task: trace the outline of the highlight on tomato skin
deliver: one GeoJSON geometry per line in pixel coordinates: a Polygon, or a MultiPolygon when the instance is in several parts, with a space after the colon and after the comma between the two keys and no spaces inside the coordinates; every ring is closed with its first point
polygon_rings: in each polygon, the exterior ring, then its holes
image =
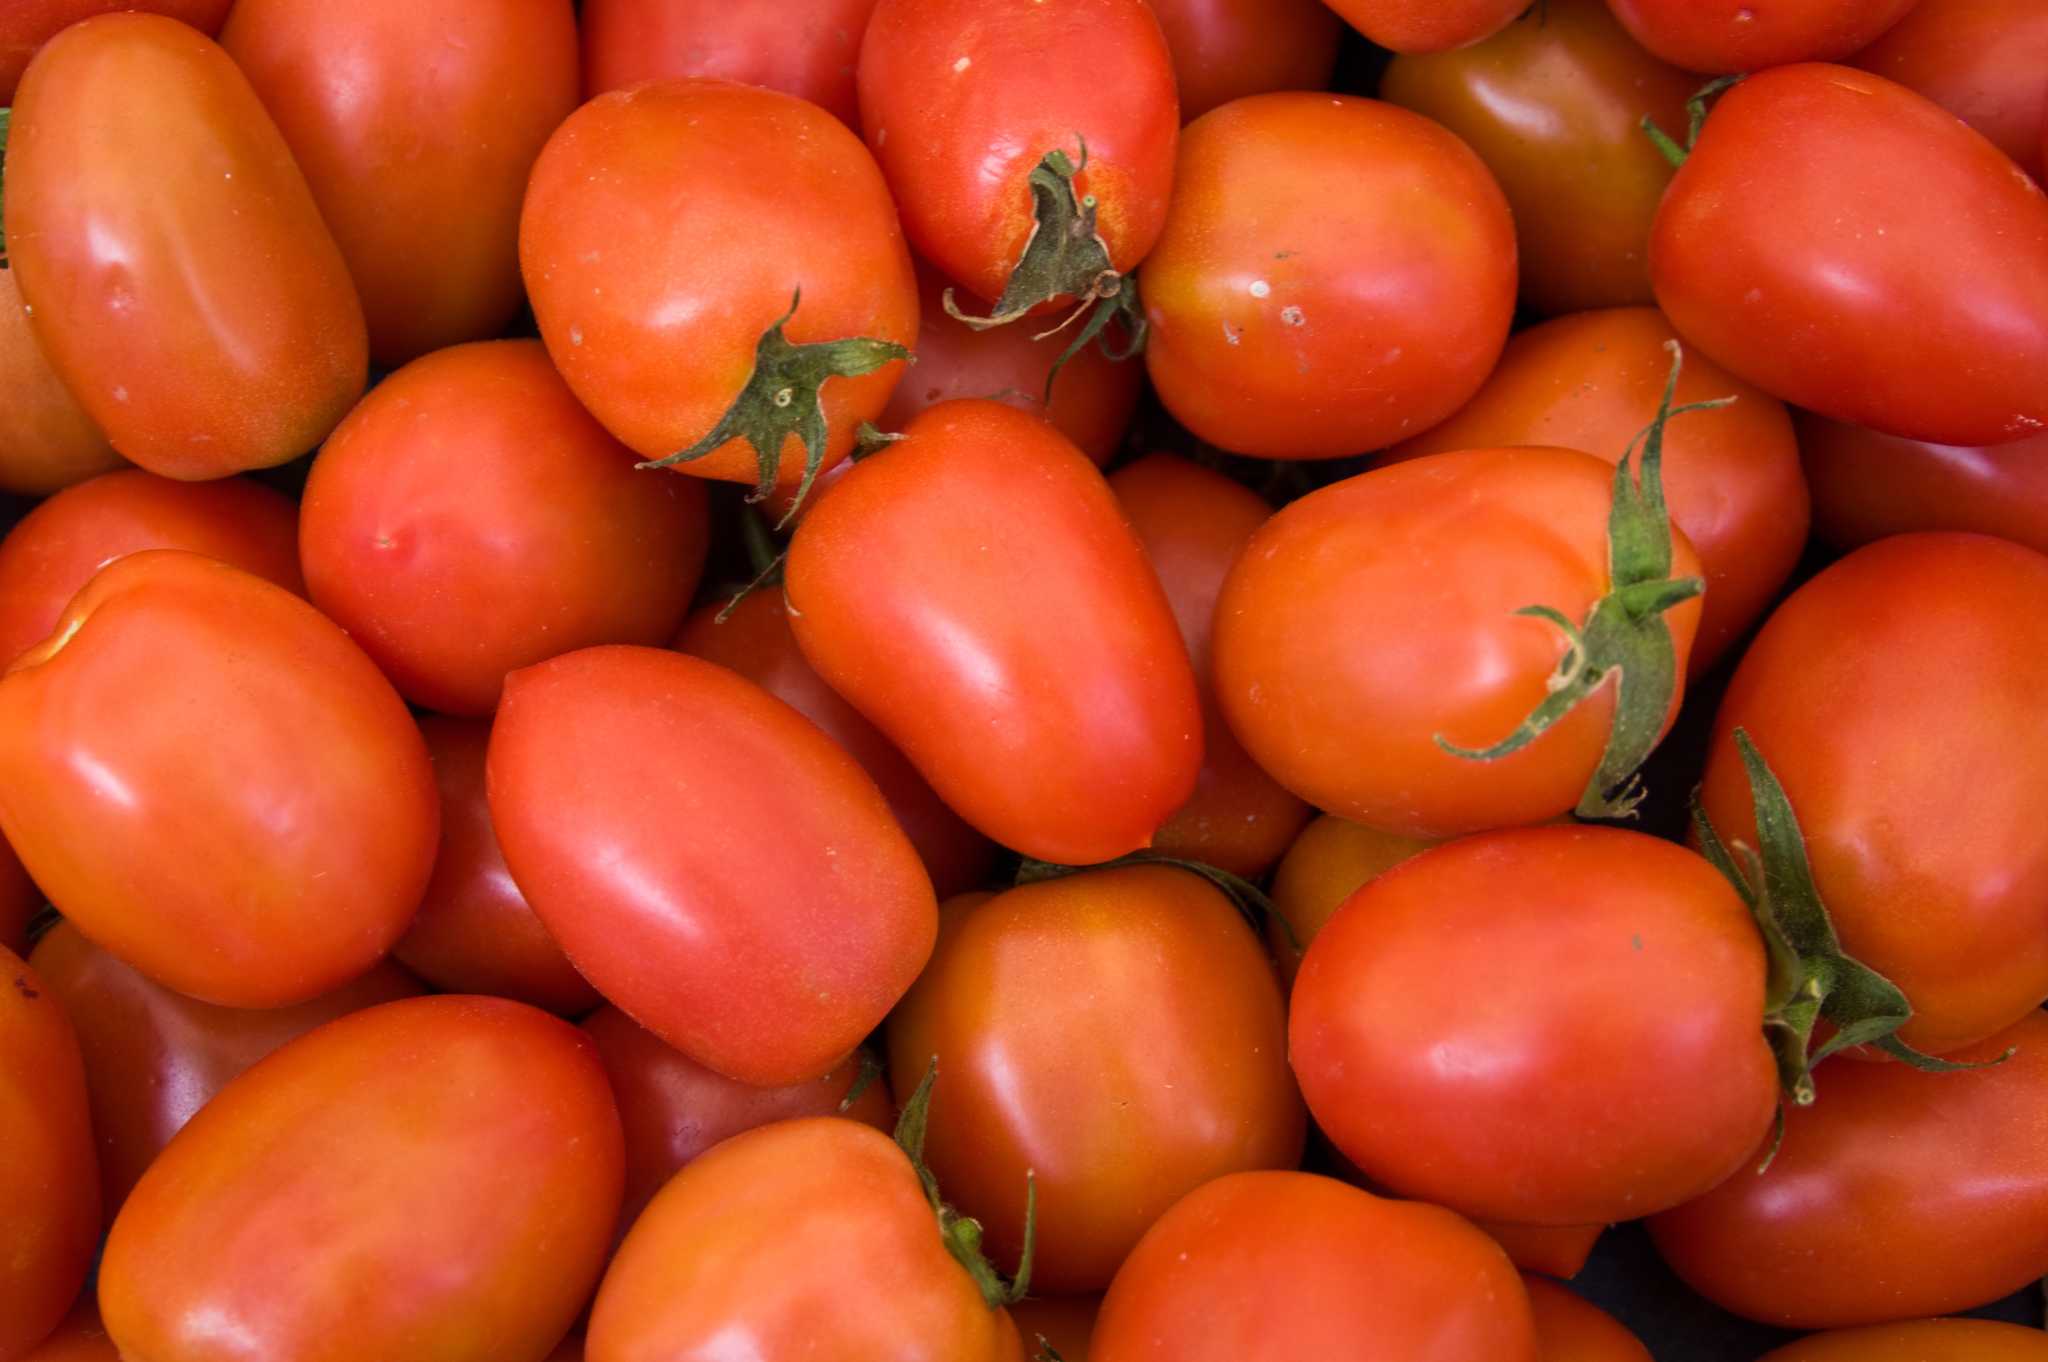
{"type": "Polygon", "coordinates": [[[1842,61],[1895,26],[1924,0],[1794,0],[1762,7],[1743,0],[1608,0],[1618,18],[1645,48],[1678,67],[1707,75],[1741,73],[1806,62],[1842,61]]]}

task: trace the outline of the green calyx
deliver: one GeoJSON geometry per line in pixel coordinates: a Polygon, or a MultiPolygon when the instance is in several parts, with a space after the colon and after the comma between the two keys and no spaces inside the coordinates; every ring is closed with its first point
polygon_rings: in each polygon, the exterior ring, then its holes
{"type": "Polygon", "coordinates": [[[1023,1299],[1028,1291],[1035,1249],[1036,1215],[1035,1174],[1026,1171],[1026,1204],[1023,1243],[1017,1274],[1007,1282],[988,1260],[982,1248],[983,1229],[978,1221],[961,1215],[943,1200],[936,1179],[924,1161],[930,1104],[937,1076],[937,1056],[933,1056],[923,1079],[901,1111],[895,1131],[895,1141],[910,1160],[936,1218],[941,1238],[949,1252],[974,1280],[990,1310],[1006,1307],[1023,1299]]]}
{"type": "Polygon", "coordinates": [[[1021,862],[1014,883],[1019,886],[1059,879],[1087,872],[1145,865],[1165,866],[1187,871],[1200,877],[1222,892],[1246,919],[1254,931],[1259,931],[1265,918],[1277,922],[1297,949],[1300,944],[1294,937],[1292,927],[1263,890],[1249,880],[1207,863],[1150,851],[1138,851],[1097,865],[1071,866],[1025,858],[1021,862]]]}
{"type": "Polygon", "coordinates": [[[858,1053],[859,1065],[853,1080],[846,1093],[835,1108],[839,1114],[846,1114],[873,1085],[882,1074],[881,1065],[871,1052],[863,1047],[858,1053]]]}
{"type": "Polygon", "coordinates": [[[1638,125],[1674,168],[1682,166],[1697,143],[1707,116],[1707,105],[1710,100],[1746,78],[1742,73],[1719,78],[1700,88],[1687,102],[1688,124],[1687,137],[1683,145],[1661,129],[1649,114],[1643,115],[1638,125]]]}

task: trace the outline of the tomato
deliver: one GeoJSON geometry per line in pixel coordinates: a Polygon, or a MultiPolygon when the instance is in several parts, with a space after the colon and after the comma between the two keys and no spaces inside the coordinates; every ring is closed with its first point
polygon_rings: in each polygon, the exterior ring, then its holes
{"type": "Polygon", "coordinates": [[[89,1298],[81,1301],[56,1332],[21,1357],[19,1362],[120,1362],[119,1355],[101,1323],[95,1303],[89,1298]]]}
{"type": "Polygon", "coordinates": [[[730,671],[679,653],[617,646],[585,649],[512,674],[493,730],[487,768],[490,812],[515,880],[542,921],[599,991],[670,1045],[726,1077],[763,1087],[818,1077],[835,1067],[895,1004],[929,957],[937,920],[930,882],[878,789],[846,752],[792,708],[730,671]]]}
{"type": "Polygon", "coordinates": [[[1273,91],[1326,88],[1330,83],[1342,31],[1339,19],[1319,0],[1148,0],[1166,38],[1175,71],[1180,115],[1185,123],[1239,97],[1273,91]]]}
{"type": "Polygon", "coordinates": [[[1518,0],[1327,0],[1331,7],[1370,41],[1399,53],[1423,53],[1449,50],[1477,43],[1502,30],[1527,7],[1518,0]]]}
{"type": "Polygon", "coordinates": [[[1064,1362],[1088,1362],[1094,1325],[1101,1305],[1100,1295],[1055,1297],[1030,1297],[1010,1307],[1010,1311],[1025,1342],[1028,1355],[1036,1359],[1049,1348],[1064,1362]]]}
{"type": "Polygon", "coordinates": [[[576,13],[566,0],[352,0],[238,0],[220,39],[277,121],[348,264],[364,305],[372,357],[380,367],[394,367],[431,350],[499,333],[520,307],[517,228],[529,171],[548,137],[579,103],[576,13]]]}
{"type": "Polygon", "coordinates": [[[796,639],[818,674],[897,744],[949,806],[999,843],[1045,861],[1089,865],[1141,848],[1192,792],[1201,757],[1201,716],[1188,655],[1156,577],[1101,474],[1048,424],[995,402],[960,401],[933,407],[910,423],[904,438],[857,465],[800,523],[788,554],[785,591],[796,639]]]}
{"type": "Polygon", "coordinates": [[[1428,120],[1374,100],[1300,93],[1256,96],[1234,102],[1194,122],[1183,137],[1173,201],[1164,234],[1143,273],[1148,372],[1167,411],[1201,439],[1238,453],[1274,458],[1329,458],[1375,449],[1447,417],[1479,388],[1505,341],[1516,298],[1516,250],[1507,202],[1481,160],[1455,136],[1428,120]]]}
{"type": "Polygon", "coordinates": [[[1301,1160],[1305,1118],[1285,1060],[1285,1005],[1260,942],[1223,893],[1189,871],[1157,865],[1103,869],[1015,888],[975,904],[950,907],[931,963],[889,1021],[889,1069],[902,1103],[935,1061],[939,1075],[929,1117],[927,1161],[951,1203],[983,1223],[991,1256],[1005,1268],[1016,1266],[1023,1242],[1027,1171],[1035,1172],[1037,1211],[1033,1287],[1054,1293],[1101,1290],[1149,1226],[1182,1196],[1217,1176],[1249,1169],[1294,1167],[1301,1160]]]}
{"type": "Polygon", "coordinates": [[[657,644],[669,639],[687,610],[704,563],[709,531],[703,484],[636,471],[633,456],[580,406],[538,342],[519,340],[464,345],[417,360],[381,383],[335,431],[311,466],[301,511],[301,553],[313,602],[354,636],[408,700],[459,716],[487,714],[496,706],[507,672],[575,649],[605,643],[657,644]]]}
{"type": "Polygon", "coordinates": [[[691,1162],[664,1187],[627,1236],[598,1294],[586,1343],[589,1362],[638,1362],[651,1358],[742,1357],[767,1362],[1022,1362],[1025,1352],[1009,1314],[986,1304],[972,1277],[948,1254],[913,1167],[890,1138],[858,1122],[827,1117],[778,1122],[733,1137],[691,1162]]]}
{"type": "Polygon", "coordinates": [[[415,910],[432,866],[439,817],[432,772],[417,729],[396,693],[345,634],[289,591],[190,552],[151,551],[127,556],[100,572],[71,603],[56,635],[18,659],[0,682],[0,825],[36,881],[82,932],[157,982],[224,1007],[278,1007],[307,1001],[361,974],[397,940],[415,910]]]}
{"type": "MultiPolygon", "coordinates": [[[[1663,483],[1672,519],[1698,551],[1707,585],[1689,671],[1695,678],[1707,670],[1750,628],[1779,593],[1804,549],[1811,513],[1792,421],[1780,402],[1696,353],[1686,355],[1675,398],[1681,404],[1734,396],[1732,406],[1677,416],[1668,425],[1663,448],[1663,483]]],[[[1672,326],[1653,308],[1629,308],[1559,318],[1516,335],[1477,397],[1445,423],[1396,447],[1393,458],[1501,445],[1537,444],[1579,449],[1613,463],[1654,419],[1671,367],[1672,326]]]]}
{"type": "Polygon", "coordinates": [[[1632,1333],[1599,1308],[1568,1289],[1543,1278],[1524,1275],[1524,1285],[1527,1290],[1542,1362],[1654,1362],[1650,1353],[1632,1333]]]}
{"type": "Polygon", "coordinates": [[[2039,181],[2042,177],[2041,120],[2048,111],[2048,90],[2039,78],[2048,65],[2048,10],[2030,0],[1919,0],[1898,24],[1846,61],[1910,88],[1969,123],[2039,181]]]}
{"type": "Polygon", "coordinates": [[[511,876],[491,823],[486,792],[486,758],[491,726],[483,721],[427,716],[419,724],[433,763],[441,804],[441,843],[419,912],[393,950],[398,959],[439,989],[513,998],[564,1015],[579,1015],[597,1006],[600,997],[572,965],[530,907],[511,876]]]}
{"type": "Polygon", "coordinates": [[[1700,80],[1649,56],[1618,26],[1603,0],[1547,0],[1483,43],[1450,51],[1395,57],[1381,79],[1380,97],[1438,121],[1469,143],[1495,175],[1512,209],[1520,261],[1520,294],[1525,305],[1545,315],[1652,300],[1646,249],[1653,217],[1673,171],[1639,126],[1646,114],[1668,130],[1685,127],[1685,105],[1700,80]]]}
{"type": "Polygon", "coordinates": [[[133,552],[163,548],[184,549],[226,562],[302,596],[305,588],[298,561],[298,509],[288,498],[266,486],[239,477],[204,483],[183,483],[137,469],[124,469],[84,481],[47,499],[22,519],[0,542],[0,667],[51,634],[72,598],[104,565],[133,552]]]}
{"type": "Polygon", "coordinates": [[[1593,1248],[1608,1227],[1604,1224],[1566,1227],[1534,1226],[1482,1221],[1475,1223],[1500,1245],[1512,1261],[1524,1274],[1537,1273],[1560,1279],[1572,1279],[1584,1268],[1593,1248]]]}
{"type": "Polygon", "coordinates": [[[1766,1134],[1778,1101],[1776,1066],[1763,1035],[1765,948],[1746,904],[1704,858],[1659,839],[1609,828],[1542,827],[1484,834],[1424,853],[1374,880],[1352,896],[1311,944],[1296,980],[1289,1023],[1292,1063],[1317,1124],[1362,1171],[1387,1188],[1497,1221],[1577,1227],[1631,1218],[1695,1197],[1736,1171],[1766,1134]]]}
{"type": "Polygon", "coordinates": [[[344,261],[284,140],[249,83],[222,48],[188,26],[153,14],[111,14],[78,24],[50,41],[32,63],[16,96],[5,167],[8,252],[39,341],[59,377],[120,454],[162,475],[199,481],[285,462],[319,442],[362,392],[367,373],[364,316],[344,261]]]}
{"type": "Polygon", "coordinates": [[[289,1041],[337,1017],[423,992],[419,983],[398,966],[384,962],[333,991],[291,1008],[257,1010],[228,1009],[197,1001],[159,986],[86,939],[72,923],[61,922],[40,940],[30,960],[77,1029],[98,1145],[104,1215],[110,1223],[139,1179],[172,1138],[228,1082],[289,1041]]]}
{"type": "Polygon", "coordinates": [[[2048,199],[1984,138],[1906,88],[1851,68],[1809,64],[1754,75],[1723,96],[1668,191],[1652,232],[1649,262],[1659,304],[1682,335],[1729,371],[1798,406],[1896,435],[1951,444],[1994,444],[2030,435],[2048,423],[2048,199]]]}
{"type": "Polygon", "coordinates": [[[0,13],[0,107],[12,104],[23,69],[41,46],[66,27],[98,14],[137,9],[168,15],[210,35],[217,32],[227,16],[232,0],[17,0],[0,13]]]}
{"type": "Polygon", "coordinates": [[[787,92],[821,106],[852,128],[858,126],[855,72],[861,41],[877,0],[636,0],[584,0],[581,10],[583,91],[587,98],[657,78],[714,77],[787,92]]]}
{"type": "Polygon", "coordinates": [[[364,1362],[410,1355],[459,1362],[538,1362],[568,1330],[600,1273],[620,1202],[623,1149],[618,1116],[591,1042],[568,1024],[519,1003],[447,995],[392,1002],[330,1023],[289,1044],[230,1084],[197,1114],[144,1176],[113,1225],[101,1266],[99,1297],[106,1325],[123,1355],[182,1362],[219,1358],[224,1350],[310,1362],[364,1362]]]}
{"type": "Polygon", "coordinates": [[[1615,13],[1637,41],[1664,60],[1691,71],[1714,74],[1748,72],[1799,62],[1833,61],[1849,56],[1897,24],[1921,0],[1693,0],[1608,0],[1615,13]]]}
{"type": "Polygon", "coordinates": [[[1853,548],[1890,535],[1927,530],[1964,531],[1996,535],[2048,553],[2048,433],[1989,447],[1956,447],[1906,440],[1800,412],[1795,420],[1806,476],[1812,490],[1815,536],[1836,547],[1853,548]]]}
{"type": "Polygon", "coordinates": [[[1354,891],[1387,870],[1436,844],[1432,841],[1389,834],[1324,813],[1305,827],[1291,844],[1274,873],[1269,896],[1278,914],[1267,922],[1267,941],[1290,987],[1309,944],[1354,891]]]}
{"type": "Polygon", "coordinates": [[[1975,1307],[2027,1286],[2048,1271],[2048,1153],[2038,1135],[2048,1119],[2048,1018],[2036,1011],[2009,1031],[1960,1053],[1962,1058],[1983,1060],[2016,1050],[2005,1062],[1971,1072],[1921,1073],[1903,1064],[1827,1061],[1816,1080],[1821,1096],[1812,1106],[1787,1111],[1783,1143],[1764,1173],[1743,1172],[1705,1196],[1649,1222],[1659,1253],[1693,1289],[1735,1313],[1787,1327],[1822,1328],[1879,1323],[1975,1307]]]}
{"type": "Polygon", "coordinates": [[[1993,1321],[1970,1319],[1931,1319],[1809,1336],[1770,1353],[1759,1362],[2041,1362],[2048,1357],[2048,1335],[2037,1329],[1993,1321]]]}
{"type": "Polygon", "coordinates": [[[51,368],[22,303],[14,271],[0,269],[0,490],[31,495],[48,493],[125,464],[51,368]]]}
{"type": "Polygon", "coordinates": [[[1500,1249],[1458,1217],[1435,1206],[1386,1200],[1325,1177],[1295,1172],[1249,1172],[1219,1178],[1182,1199],[1153,1226],[1119,1271],[1104,1301],[1092,1340],[1090,1362],[1297,1362],[1301,1359],[1382,1356],[1410,1362],[1536,1362],[1538,1357],[1525,1292],[1500,1249]]]}

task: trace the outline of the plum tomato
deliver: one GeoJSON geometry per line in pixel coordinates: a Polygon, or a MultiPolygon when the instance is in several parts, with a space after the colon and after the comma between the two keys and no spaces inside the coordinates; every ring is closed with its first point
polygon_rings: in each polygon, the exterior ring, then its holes
{"type": "Polygon", "coordinates": [[[1920,0],[1677,0],[1607,0],[1616,15],[1638,43],[1662,59],[1689,71],[1707,74],[1753,72],[1794,63],[1841,60],[1873,41],[1907,15],[1920,0]]]}
{"type": "Polygon", "coordinates": [[[118,1352],[102,1325],[95,1301],[89,1297],[82,1300],[56,1331],[18,1358],[18,1362],[121,1362],[118,1352]]]}
{"type": "Polygon", "coordinates": [[[1839,549],[1851,549],[1893,535],[1919,531],[1964,531],[1997,536],[2048,554],[2048,432],[1993,446],[1949,446],[1903,439],[1801,412],[1794,419],[1812,501],[1815,536],[1839,549]]]}
{"type": "Polygon", "coordinates": [[[1542,1362],[1653,1362],[1652,1356],[1639,1339],[1609,1314],[1564,1286],[1545,1279],[1525,1274],[1523,1281],[1529,1300],[1542,1362]]]}
{"type": "Polygon", "coordinates": [[[1451,50],[1479,42],[1503,29],[1527,8],[1520,0],[1326,0],[1330,7],[1368,39],[1397,53],[1427,53],[1451,50]]]}
{"type": "Polygon", "coordinates": [[[2032,0],[1920,0],[1903,19],[1872,44],[1846,59],[1847,64],[1874,72],[1911,89],[1953,113],[1988,138],[2039,182],[2044,172],[2039,134],[2043,117],[2048,114],[2048,86],[2040,77],[2048,68],[2048,9],[2032,0]]]}
{"type": "Polygon", "coordinates": [[[1269,895],[1276,912],[1267,922],[1267,941],[1290,988],[1307,947],[1343,903],[1362,886],[1399,863],[1437,844],[1433,841],[1390,834],[1328,814],[1318,815],[1293,841],[1274,872],[1269,895]]]}
{"type": "Polygon", "coordinates": [[[125,464],[56,374],[35,335],[13,270],[0,268],[0,491],[29,495],[44,495],[125,464]]]}
{"type": "Polygon", "coordinates": [[[1609,1227],[1603,1224],[1562,1227],[1521,1225],[1503,1222],[1475,1221],[1476,1225],[1504,1249],[1511,1260],[1525,1275],[1535,1273],[1562,1280],[1574,1279],[1585,1266],[1595,1245],[1609,1227]]]}
{"type": "Polygon", "coordinates": [[[228,14],[232,0],[15,0],[0,12],[0,107],[12,104],[22,72],[41,45],[69,26],[94,16],[119,11],[138,10],[167,15],[209,35],[217,33],[228,14]]]}
{"type": "Polygon", "coordinates": [[[2048,1335],[2038,1329],[1989,1320],[1940,1318],[1814,1334],[1771,1352],[1758,1362],[2048,1362],[2048,1335]]]}
{"type": "Polygon", "coordinates": [[[581,11],[583,90],[586,98],[650,80],[689,77],[717,78],[783,91],[823,107],[851,128],[859,127],[855,75],[861,42],[877,0],[583,0],[581,11]]]}
{"type": "Polygon", "coordinates": [[[1342,27],[1339,18],[1319,0],[1148,0],[1165,36],[1174,67],[1181,120],[1185,123],[1239,97],[1277,91],[1327,88],[1336,60],[1342,27]]]}

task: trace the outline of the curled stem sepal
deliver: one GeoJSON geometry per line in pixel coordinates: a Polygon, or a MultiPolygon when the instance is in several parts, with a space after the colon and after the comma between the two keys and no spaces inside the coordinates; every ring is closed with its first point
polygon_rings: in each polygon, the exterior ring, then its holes
{"type": "Polygon", "coordinates": [[[1150,851],[1138,851],[1095,865],[1073,866],[1026,858],[1021,861],[1014,883],[1019,886],[1062,878],[1086,872],[1144,865],[1166,866],[1183,870],[1199,876],[1224,894],[1255,931],[1260,930],[1265,919],[1277,922],[1293,947],[1300,949],[1301,945],[1291,925],[1266,893],[1251,881],[1212,864],[1150,851]]]}
{"type": "Polygon", "coordinates": [[[1017,1304],[1028,1292],[1035,1251],[1036,1219],[1035,1171],[1027,1169],[1025,1215],[1022,1247],[1016,1276],[1006,1281],[983,1252],[983,1228],[977,1219],[960,1215],[942,1196],[936,1178],[925,1162],[924,1153],[931,1101],[939,1064],[934,1054],[922,1080],[900,1112],[894,1138],[911,1163],[936,1218],[942,1241],[950,1254],[974,1280],[990,1310],[1017,1304]]]}
{"type": "Polygon", "coordinates": [[[1699,89],[1687,102],[1688,127],[1686,140],[1682,145],[1659,126],[1651,115],[1645,113],[1639,121],[1639,127],[1674,168],[1682,166],[1698,143],[1707,115],[1708,101],[1747,78],[1744,73],[1719,77],[1699,89]]]}

